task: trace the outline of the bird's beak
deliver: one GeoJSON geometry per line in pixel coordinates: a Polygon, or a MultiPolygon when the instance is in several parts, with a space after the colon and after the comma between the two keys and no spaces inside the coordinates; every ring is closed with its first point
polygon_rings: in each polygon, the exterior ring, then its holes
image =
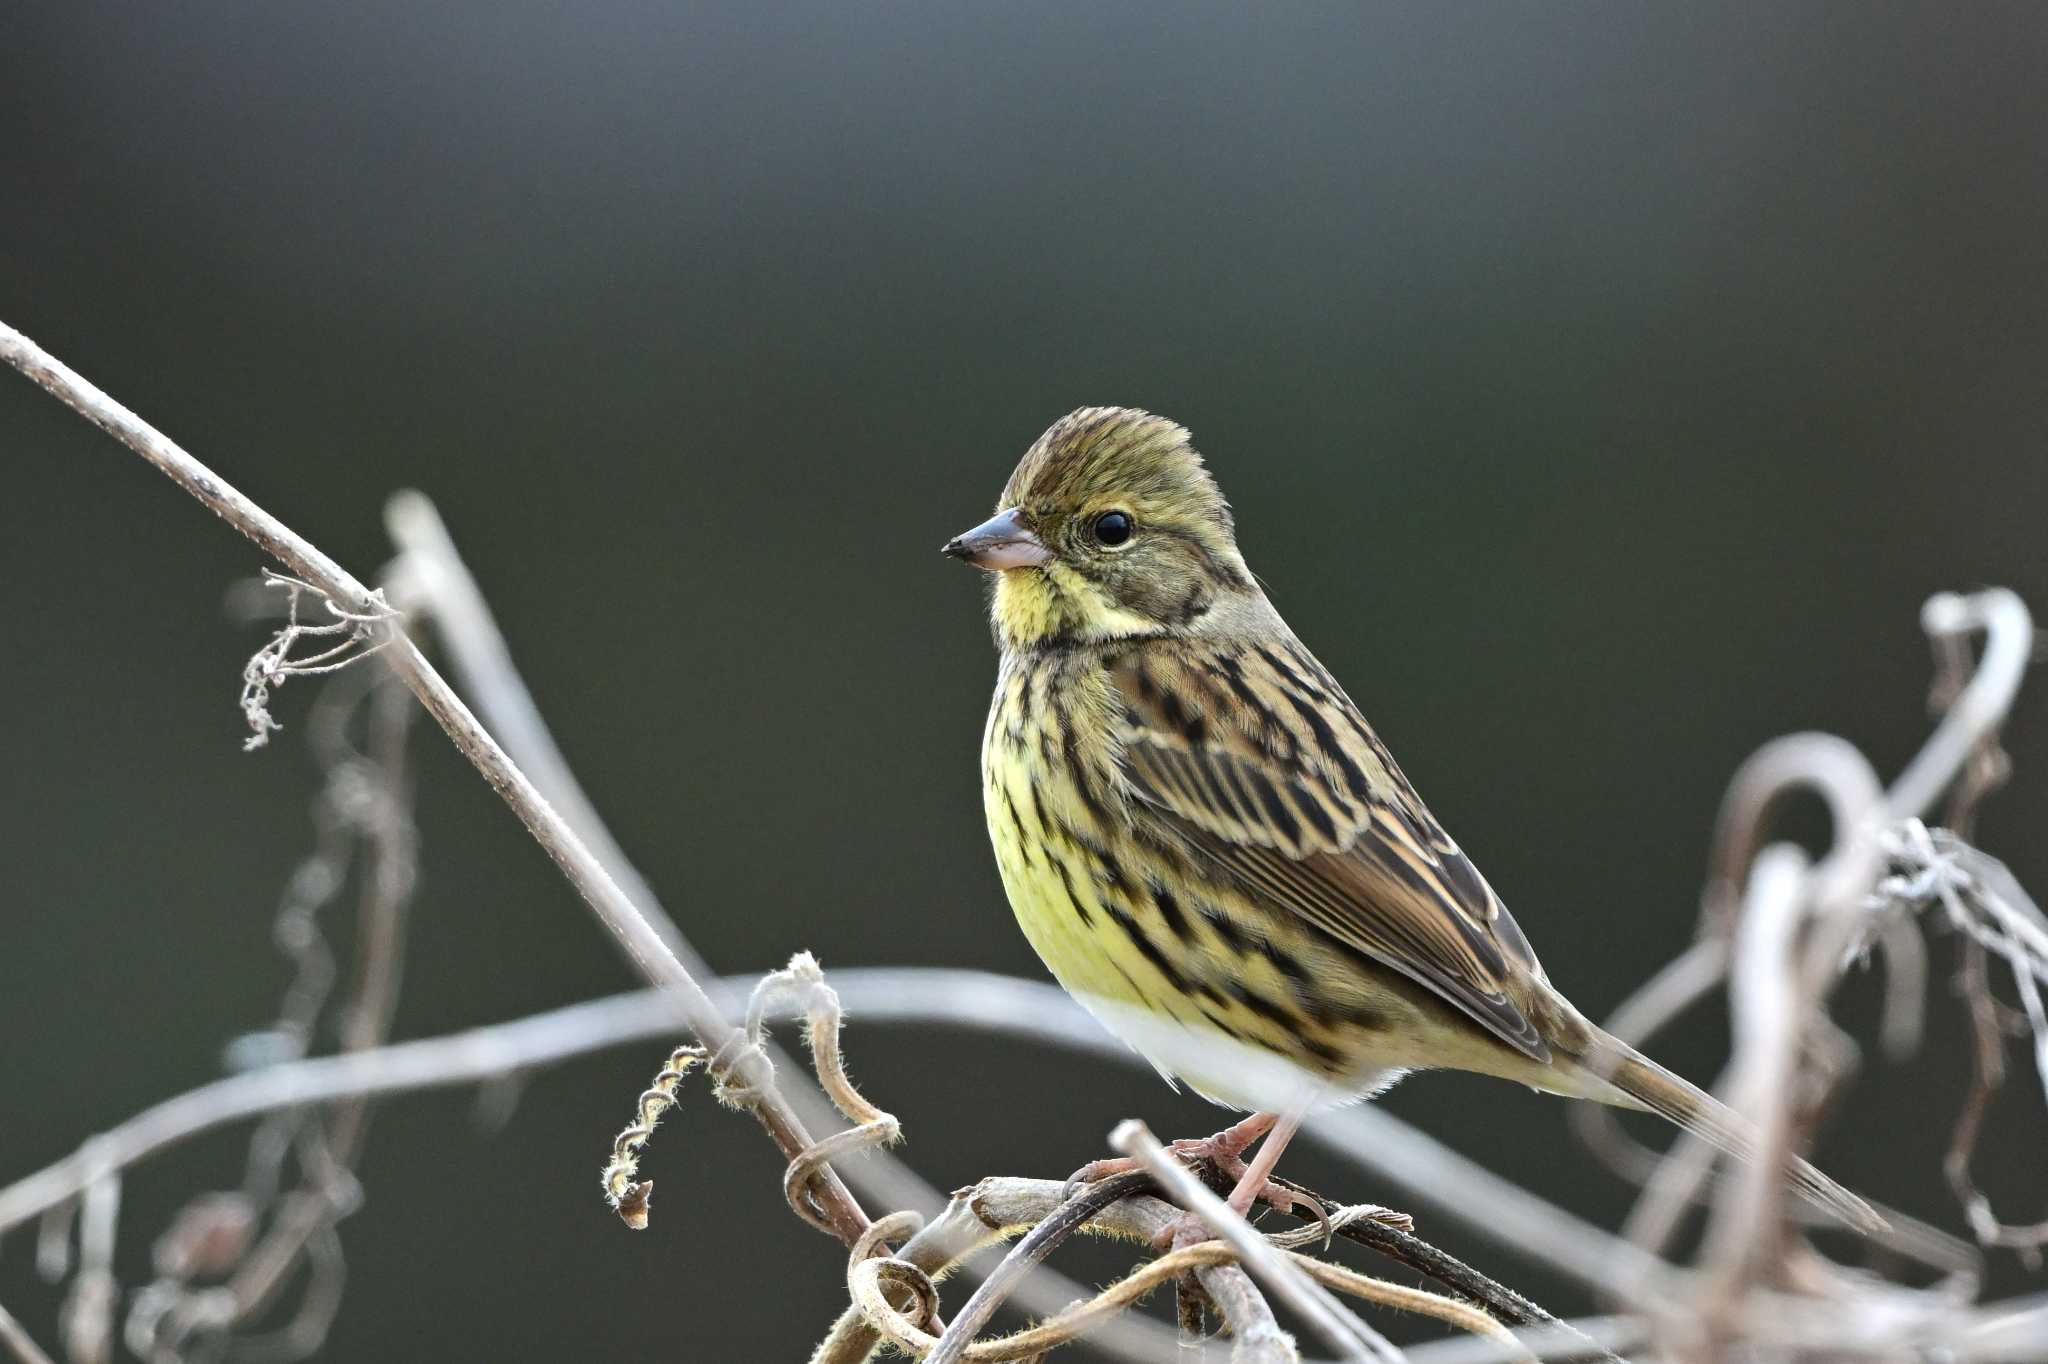
{"type": "Polygon", "coordinates": [[[1051,556],[1049,551],[1024,523],[1021,508],[1013,507],[1003,511],[983,524],[948,541],[942,548],[943,554],[963,560],[985,570],[996,571],[1044,565],[1051,556]]]}

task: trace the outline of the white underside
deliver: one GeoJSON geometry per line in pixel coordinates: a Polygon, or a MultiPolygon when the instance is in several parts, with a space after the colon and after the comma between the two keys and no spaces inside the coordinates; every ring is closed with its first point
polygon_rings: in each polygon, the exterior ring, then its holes
{"type": "Polygon", "coordinates": [[[1251,1112],[1287,1113],[1335,1107],[1372,1098],[1399,1080],[1407,1071],[1401,1066],[1371,1066],[1336,1081],[1306,1070],[1272,1052],[1238,1040],[1203,1023],[1185,1023],[1130,1003],[1077,992],[1075,997],[1114,1034],[1146,1058],[1171,1083],[1184,1083],[1202,1096],[1223,1105],[1251,1112]]]}

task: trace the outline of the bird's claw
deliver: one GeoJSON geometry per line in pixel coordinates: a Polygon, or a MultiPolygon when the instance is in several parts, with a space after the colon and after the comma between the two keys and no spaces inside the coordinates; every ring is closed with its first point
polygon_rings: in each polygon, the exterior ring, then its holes
{"type": "MultiPolygon", "coordinates": [[[[1177,1139],[1168,1143],[1168,1150],[1185,1165],[1194,1166],[1207,1162],[1233,1180],[1243,1177],[1246,1167],[1240,1155],[1257,1136],[1244,1137],[1234,1128],[1202,1138],[1177,1139]]],[[[1082,1185],[1118,1175],[1140,1172],[1144,1166],[1127,1157],[1113,1157],[1091,1161],[1069,1175],[1062,1188],[1061,1203],[1070,1199],[1082,1185]]],[[[1288,1204],[1274,1203],[1276,1207],[1286,1211],[1288,1204]]]]}

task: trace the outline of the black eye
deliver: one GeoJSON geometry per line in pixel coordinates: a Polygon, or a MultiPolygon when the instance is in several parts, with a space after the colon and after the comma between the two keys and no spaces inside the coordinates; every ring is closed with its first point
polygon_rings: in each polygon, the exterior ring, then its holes
{"type": "Polygon", "coordinates": [[[1098,516],[1093,523],[1093,533],[1098,543],[1110,547],[1118,546],[1129,540],[1133,530],[1132,520],[1126,513],[1119,511],[1107,511],[1098,516]]]}

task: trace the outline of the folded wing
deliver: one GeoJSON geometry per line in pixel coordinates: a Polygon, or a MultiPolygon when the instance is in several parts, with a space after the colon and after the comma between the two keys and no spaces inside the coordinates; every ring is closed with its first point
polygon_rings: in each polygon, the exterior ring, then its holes
{"type": "Polygon", "coordinates": [[[1305,647],[1289,644],[1136,650],[1112,670],[1125,704],[1122,756],[1137,821],[1220,871],[1264,906],[1285,911],[1437,993],[1524,1054],[1547,1063],[1550,1053],[1509,989],[1517,974],[1542,973],[1516,924],[1469,860],[1437,825],[1352,703],[1305,647]]]}

